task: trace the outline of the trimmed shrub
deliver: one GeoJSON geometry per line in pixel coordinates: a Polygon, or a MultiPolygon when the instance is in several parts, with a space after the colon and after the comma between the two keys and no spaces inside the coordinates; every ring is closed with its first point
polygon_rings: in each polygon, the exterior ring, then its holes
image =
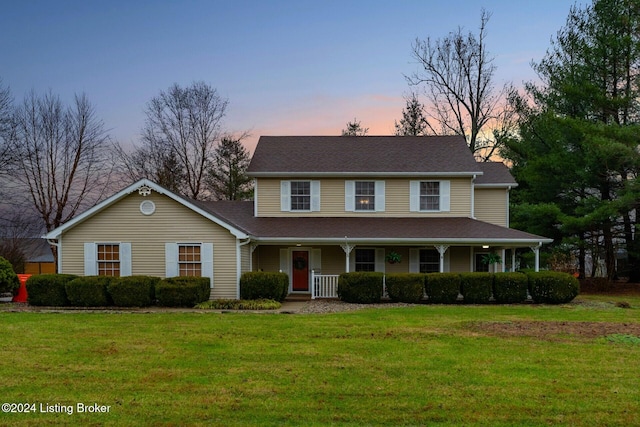
{"type": "Polygon", "coordinates": [[[383,273],[373,272],[353,272],[339,274],[337,292],[339,298],[345,302],[365,304],[376,303],[380,302],[383,294],[383,273]]]}
{"type": "Polygon", "coordinates": [[[157,277],[145,276],[128,276],[119,278],[110,282],[107,287],[107,291],[111,298],[115,306],[124,307],[143,307],[152,305],[155,298],[155,286],[161,279],[157,277]]]}
{"type": "Polygon", "coordinates": [[[206,277],[172,277],[163,279],[156,284],[155,293],[158,305],[169,307],[193,307],[197,304],[208,300],[210,295],[210,279],[206,277]]]}
{"type": "Polygon", "coordinates": [[[514,272],[508,273],[496,273],[494,276],[494,297],[496,302],[504,304],[517,303],[522,303],[527,299],[528,279],[526,274],[514,272]]]}
{"type": "Polygon", "coordinates": [[[456,273],[429,273],[425,275],[425,287],[429,303],[451,304],[456,303],[460,290],[461,282],[460,275],[456,273]]]}
{"type": "Polygon", "coordinates": [[[389,298],[395,302],[418,303],[422,300],[424,292],[424,275],[417,273],[407,273],[405,274],[388,274],[386,277],[386,287],[389,298]]]}
{"type": "Polygon", "coordinates": [[[87,276],[83,277],[79,277],[66,283],[65,288],[68,300],[72,306],[91,307],[103,307],[112,305],[112,302],[107,292],[107,286],[113,281],[119,280],[117,277],[105,276],[87,276]]]}
{"type": "Polygon", "coordinates": [[[66,274],[44,274],[40,275],[34,275],[29,278],[26,283],[26,287],[28,295],[28,304],[36,306],[69,306],[69,301],[66,292],[65,285],[69,282],[77,278],[79,276],[66,274]]]}
{"type": "Polygon", "coordinates": [[[2,257],[0,257],[0,294],[5,293],[9,293],[13,294],[20,286],[20,282],[17,275],[14,270],[12,265],[9,261],[2,257]]]}
{"type": "Polygon", "coordinates": [[[542,271],[544,272],[528,273],[530,294],[536,303],[560,304],[569,302],[575,298],[579,292],[579,282],[577,278],[567,273],[548,271],[542,271]]]}
{"type": "Polygon", "coordinates": [[[468,273],[460,273],[461,287],[461,292],[464,298],[464,303],[475,304],[485,304],[490,302],[493,291],[494,274],[486,272],[472,272],[468,273]]]}
{"type": "Polygon", "coordinates": [[[278,301],[284,301],[288,294],[289,286],[289,277],[286,273],[272,272],[247,272],[242,274],[240,281],[240,298],[246,300],[268,299],[278,301]]]}

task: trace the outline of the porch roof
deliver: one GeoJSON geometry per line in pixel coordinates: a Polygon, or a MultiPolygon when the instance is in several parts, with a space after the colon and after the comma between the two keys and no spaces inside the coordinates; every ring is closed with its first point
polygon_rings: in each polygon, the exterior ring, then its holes
{"type": "Polygon", "coordinates": [[[493,244],[523,246],[528,246],[553,242],[551,239],[469,218],[457,217],[253,217],[253,202],[208,202],[194,201],[195,204],[242,230],[258,242],[272,244],[287,242],[345,243],[345,238],[351,242],[372,243],[417,244],[493,244]]]}

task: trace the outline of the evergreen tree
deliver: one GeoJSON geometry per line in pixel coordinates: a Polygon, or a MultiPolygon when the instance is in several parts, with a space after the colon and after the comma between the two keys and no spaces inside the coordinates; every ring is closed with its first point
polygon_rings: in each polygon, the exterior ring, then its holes
{"type": "Polygon", "coordinates": [[[428,123],[424,113],[424,107],[421,102],[420,102],[416,93],[412,92],[410,96],[406,98],[406,105],[402,113],[403,116],[399,123],[395,121],[395,134],[399,136],[422,136],[426,134],[428,123]]]}
{"type": "Polygon", "coordinates": [[[241,138],[237,138],[223,137],[216,149],[214,155],[213,167],[210,171],[209,178],[211,188],[215,198],[218,200],[243,200],[252,199],[253,193],[252,180],[246,174],[250,159],[249,153],[241,143],[241,138]]]}

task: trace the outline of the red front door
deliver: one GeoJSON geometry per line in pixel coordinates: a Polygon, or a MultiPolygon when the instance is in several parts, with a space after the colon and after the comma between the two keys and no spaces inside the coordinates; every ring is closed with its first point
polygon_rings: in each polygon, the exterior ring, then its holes
{"type": "Polygon", "coordinates": [[[308,263],[309,259],[309,255],[308,251],[292,251],[292,291],[309,291],[309,267],[308,263]]]}

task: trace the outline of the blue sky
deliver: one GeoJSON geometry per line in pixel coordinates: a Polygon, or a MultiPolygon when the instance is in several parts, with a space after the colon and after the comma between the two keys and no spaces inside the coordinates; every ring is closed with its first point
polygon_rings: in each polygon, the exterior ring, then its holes
{"type": "Polygon", "coordinates": [[[31,88],[40,94],[50,90],[68,102],[75,93],[86,93],[112,137],[126,146],[136,142],[143,124],[145,103],[174,83],[186,86],[195,81],[205,81],[230,100],[225,126],[231,132],[251,131],[247,144],[251,149],[260,135],[337,134],[355,117],[374,134],[391,134],[404,106],[403,96],[410,90],[404,77],[417,69],[410,53],[414,39],[442,38],[459,26],[476,32],[482,6],[493,14],[488,26],[487,46],[498,68],[497,85],[535,79],[529,63],[541,59],[550,44],[550,39],[564,24],[573,0],[484,0],[250,1],[179,1],[11,0],[4,2],[0,16],[0,78],[9,86],[18,103],[31,88]]]}

